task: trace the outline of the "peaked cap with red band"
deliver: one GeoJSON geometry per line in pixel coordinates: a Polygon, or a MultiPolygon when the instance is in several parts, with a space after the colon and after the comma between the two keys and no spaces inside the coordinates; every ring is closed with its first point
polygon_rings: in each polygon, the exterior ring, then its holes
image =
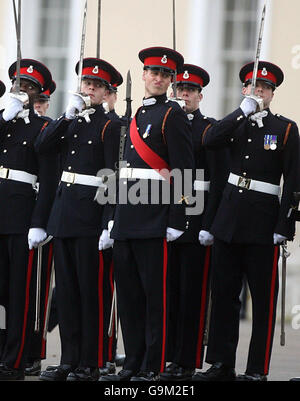
{"type": "Polygon", "coordinates": [[[201,89],[206,86],[209,82],[210,81],[210,77],[208,73],[203,69],[202,68],[195,65],[189,64],[184,64],[182,68],[182,70],[178,71],[176,79],[176,83],[180,85],[181,84],[185,84],[193,86],[195,86],[201,89]]]}
{"type": "Polygon", "coordinates": [[[40,93],[39,97],[43,100],[44,98],[44,100],[48,100],[49,99],[51,94],[56,90],[56,85],[55,81],[52,81],[48,89],[45,91],[41,93],[40,93]]]}
{"type": "Polygon", "coordinates": [[[117,87],[119,86],[123,83],[123,79],[122,75],[118,72],[118,78],[116,82],[114,84],[110,85],[109,90],[111,92],[117,92],[117,87]]]}
{"type": "Polygon", "coordinates": [[[4,94],[6,90],[6,88],[5,84],[1,81],[0,82],[0,96],[1,98],[4,94]]]}
{"type": "Polygon", "coordinates": [[[139,59],[144,63],[144,67],[152,69],[158,69],[166,72],[175,73],[175,71],[181,68],[184,62],[183,56],[175,50],[164,47],[153,47],[144,49],[139,52],[139,59]]]}
{"type": "MultiPolygon", "coordinates": [[[[98,79],[103,81],[107,86],[112,85],[118,82],[119,74],[117,70],[113,66],[107,62],[101,59],[95,58],[83,58],[82,78],[98,79]]],[[[78,75],[79,65],[79,61],[74,69],[78,75]]]]}
{"type": "MultiPolygon", "coordinates": [[[[270,85],[275,89],[277,87],[283,82],[284,78],[284,74],[280,68],[274,64],[264,61],[260,61],[258,65],[257,80],[264,81],[270,85]]],[[[252,77],[253,75],[254,61],[243,66],[240,71],[239,75],[241,81],[245,84],[251,83],[252,77]]]]}
{"type": "MultiPolygon", "coordinates": [[[[50,85],[52,81],[52,76],[50,72],[46,66],[38,61],[31,59],[21,59],[20,66],[20,78],[32,81],[34,83],[38,86],[41,92],[47,89],[50,85]]],[[[17,62],[14,62],[10,67],[8,72],[11,80],[13,81],[16,79],[17,71],[17,62]]]]}

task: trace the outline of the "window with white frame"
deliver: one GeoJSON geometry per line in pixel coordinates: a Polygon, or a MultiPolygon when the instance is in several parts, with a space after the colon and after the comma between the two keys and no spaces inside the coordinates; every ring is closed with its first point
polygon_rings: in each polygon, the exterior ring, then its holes
{"type": "Polygon", "coordinates": [[[72,0],[39,0],[39,10],[37,24],[37,33],[38,37],[36,43],[36,51],[40,58],[50,70],[57,87],[52,97],[49,113],[51,117],[55,118],[61,114],[63,109],[64,94],[66,85],[65,81],[67,74],[66,68],[69,55],[68,46],[69,48],[69,34],[71,23],[71,14],[72,0]]]}
{"type": "Polygon", "coordinates": [[[224,69],[224,90],[222,98],[223,117],[238,107],[241,97],[241,83],[239,79],[239,72],[242,66],[248,62],[253,61],[255,56],[255,51],[257,40],[257,20],[259,0],[223,0],[224,10],[222,54],[222,61],[224,69]]]}

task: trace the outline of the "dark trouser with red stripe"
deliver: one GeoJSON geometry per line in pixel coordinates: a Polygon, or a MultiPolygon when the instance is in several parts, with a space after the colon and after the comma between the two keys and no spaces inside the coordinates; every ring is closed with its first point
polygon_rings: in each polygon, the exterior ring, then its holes
{"type": "Polygon", "coordinates": [[[206,314],[209,291],[210,255],[211,247],[205,247],[196,243],[171,243],[170,248],[171,262],[169,267],[170,281],[170,297],[169,301],[170,313],[170,325],[168,333],[168,360],[174,362],[183,367],[188,368],[202,368],[204,350],[203,341],[206,319],[206,314]]]}
{"type": "Polygon", "coordinates": [[[103,307],[103,357],[104,365],[106,361],[114,362],[116,353],[116,346],[117,344],[115,328],[116,328],[115,322],[115,318],[113,318],[112,335],[110,338],[108,335],[109,325],[111,313],[111,309],[114,287],[114,267],[113,260],[112,256],[113,252],[112,248],[102,251],[103,257],[104,270],[103,275],[103,298],[105,301],[103,307]]]}
{"type": "Polygon", "coordinates": [[[244,273],[249,286],[252,302],[252,312],[253,316],[252,333],[248,355],[246,373],[268,374],[273,340],[278,290],[278,268],[279,246],[269,245],[230,244],[216,239],[213,249],[214,255],[214,261],[212,281],[212,310],[208,349],[206,359],[208,363],[221,362],[234,368],[239,334],[239,318],[241,302],[239,298],[242,287],[244,273]]]}
{"type": "MultiPolygon", "coordinates": [[[[46,358],[46,341],[43,337],[44,328],[46,323],[46,311],[49,294],[51,269],[52,268],[53,246],[52,242],[47,244],[42,247],[42,255],[41,278],[40,309],[39,320],[40,322],[39,327],[39,331],[35,332],[33,327],[30,344],[30,348],[28,358],[28,362],[33,362],[33,361],[46,358]]],[[[35,290],[37,289],[37,276],[35,275],[33,279],[35,290]]],[[[36,293],[33,295],[36,296],[36,293]]]]}
{"type": "Polygon", "coordinates": [[[5,363],[8,367],[16,369],[24,369],[26,362],[29,349],[30,335],[32,331],[34,315],[33,314],[34,309],[33,282],[33,277],[35,270],[36,255],[34,250],[29,251],[28,246],[27,233],[16,235],[0,235],[0,304],[5,307],[6,315],[6,327],[5,340],[3,346],[3,351],[0,360],[5,363]]]}
{"type": "Polygon", "coordinates": [[[166,335],[166,306],[166,292],[167,260],[167,244],[165,239],[131,239],[133,240],[120,241],[116,240],[113,248],[115,275],[117,290],[118,307],[121,324],[126,357],[124,365],[124,369],[136,371],[163,372],[165,365],[166,335]]]}
{"type": "Polygon", "coordinates": [[[56,296],[59,326],[62,350],[61,360],[61,364],[68,364],[73,366],[90,367],[98,367],[103,366],[104,361],[103,352],[103,310],[105,301],[102,290],[104,270],[104,264],[102,252],[98,252],[98,237],[85,237],[81,238],[54,238],[54,254],[56,289],[56,296]]]}

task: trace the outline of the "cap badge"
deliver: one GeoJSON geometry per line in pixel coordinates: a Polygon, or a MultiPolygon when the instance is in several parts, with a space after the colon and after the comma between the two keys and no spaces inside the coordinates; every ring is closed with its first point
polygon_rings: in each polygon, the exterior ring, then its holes
{"type": "Polygon", "coordinates": [[[167,55],[164,55],[161,60],[162,63],[165,64],[166,64],[168,60],[167,59],[167,55]]]}
{"type": "Polygon", "coordinates": [[[98,74],[99,73],[99,69],[97,64],[92,71],[93,74],[98,74]]]}
{"type": "Polygon", "coordinates": [[[185,79],[189,79],[190,76],[187,70],[186,70],[183,75],[184,80],[185,79]]]}
{"type": "Polygon", "coordinates": [[[263,76],[267,76],[268,74],[268,72],[266,68],[264,67],[261,73],[263,76]]]}
{"type": "Polygon", "coordinates": [[[27,72],[31,74],[33,73],[33,66],[31,65],[27,68],[27,72]]]}

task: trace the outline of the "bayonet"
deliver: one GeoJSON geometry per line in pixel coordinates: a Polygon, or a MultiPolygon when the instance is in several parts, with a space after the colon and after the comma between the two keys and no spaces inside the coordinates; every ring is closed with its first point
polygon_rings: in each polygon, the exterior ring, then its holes
{"type": "Polygon", "coordinates": [[[121,126],[120,136],[119,155],[119,166],[118,166],[120,169],[120,163],[123,159],[124,150],[125,144],[126,132],[130,124],[130,121],[132,112],[131,103],[132,102],[131,95],[131,91],[132,83],[130,71],[129,69],[127,73],[126,86],[126,100],[125,98],[126,104],[126,109],[125,114],[126,120],[126,124],[121,126]]]}
{"type": "Polygon", "coordinates": [[[128,120],[130,120],[132,112],[131,105],[132,100],[131,97],[132,82],[131,77],[130,71],[129,69],[127,73],[126,86],[126,100],[125,98],[126,104],[126,110],[125,115],[128,120]]]}

